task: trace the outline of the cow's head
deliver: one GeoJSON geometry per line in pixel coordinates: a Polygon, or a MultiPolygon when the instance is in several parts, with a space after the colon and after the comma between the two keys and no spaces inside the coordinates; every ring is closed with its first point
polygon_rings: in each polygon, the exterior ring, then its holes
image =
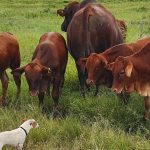
{"type": "Polygon", "coordinates": [[[131,77],[133,73],[133,67],[132,62],[128,60],[128,59],[121,56],[119,56],[116,60],[116,61],[107,65],[107,69],[111,70],[113,75],[113,80],[112,91],[116,92],[117,93],[121,93],[123,89],[124,90],[128,92],[129,88],[131,88],[132,82],[131,77]]]}
{"type": "Polygon", "coordinates": [[[79,3],[74,1],[74,2],[69,3],[64,9],[61,9],[57,10],[57,14],[58,14],[63,17],[64,17],[64,20],[61,26],[61,30],[66,32],[69,24],[71,21],[74,15],[80,8],[80,4],[79,3]]]}
{"type": "Polygon", "coordinates": [[[80,5],[80,8],[82,8],[86,6],[87,4],[92,3],[96,3],[98,1],[94,0],[83,0],[80,5]]]}
{"type": "Polygon", "coordinates": [[[106,78],[105,74],[106,74],[108,70],[106,70],[107,60],[100,54],[92,53],[94,54],[92,54],[87,58],[82,58],[77,61],[77,63],[80,67],[82,69],[86,69],[86,70],[88,77],[86,81],[88,85],[96,84],[94,85],[101,84],[105,84],[105,76],[106,78]]]}
{"type": "Polygon", "coordinates": [[[47,83],[46,79],[51,75],[51,69],[49,68],[36,63],[30,63],[25,66],[18,68],[12,71],[12,74],[15,76],[19,76],[23,73],[25,72],[25,76],[29,87],[29,91],[31,96],[38,96],[39,92],[40,91],[44,92],[47,88],[47,83]]]}
{"type": "Polygon", "coordinates": [[[121,32],[123,36],[124,41],[126,41],[127,30],[127,26],[125,22],[126,21],[120,20],[116,20],[118,26],[121,31],[121,32]]]}

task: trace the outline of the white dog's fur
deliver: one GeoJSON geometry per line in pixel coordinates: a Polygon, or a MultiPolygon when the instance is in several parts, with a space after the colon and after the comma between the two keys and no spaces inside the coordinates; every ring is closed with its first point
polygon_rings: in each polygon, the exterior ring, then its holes
{"type": "Polygon", "coordinates": [[[0,150],[2,150],[2,147],[5,145],[10,145],[14,146],[17,150],[22,150],[24,142],[25,142],[26,137],[29,132],[31,128],[37,128],[39,126],[37,122],[33,119],[28,119],[30,120],[27,120],[18,128],[14,130],[3,132],[0,133],[0,150]]]}

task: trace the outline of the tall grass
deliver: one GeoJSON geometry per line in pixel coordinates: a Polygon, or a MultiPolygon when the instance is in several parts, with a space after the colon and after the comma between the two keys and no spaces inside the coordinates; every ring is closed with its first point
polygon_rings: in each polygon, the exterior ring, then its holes
{"type": "MultiPolygon", "coordinates": [[[[150,123],[142,120],[144,110],[143,99],[135,93],[131,95],[130,101],[128,106],[124,106],[115,94],[111,93],[109,89],[102,87],[102,92],[100,96],[96,97],[93,96],[94,88],[87,95],[87,100],[83,99],[79,91],[79,83],[77,78],[77,74],[74,62],[70,55],[65,76],[65,83],[60,100],[60,107],[62,108],[61,112],[63,119],[57,120],[52,120],[52,110],[53,102],[51,97],[46,96],[44,102],[47,109],[44,115],[38,107],[38,102],[37,98],[33,98],[28,95],[28,87],[23,74],[22,77],[21,95],[18,102],[15,97],[16,88],[9,69],[7,71],[10,79],[9,82],[8,94],[7,98],[9,105],[5,108],[0,108],[0,131],[10,130],[18,127],[21,123],[22,118],[34,118],[40,125],[39,129],[32,130],[27,138],[25,145],[26,150],[52,150],[56,149],[67,150],[71,149],[76,150],[122,150],[141,149],[146,150],[150,150],[150,123]]],[[[63,19],[56,14],[56,10],[65,6],[68,2],[68,0],[54,0],[56,1],[48,0],[42,0],[44,1],[37,0],[33,1],[29,0],[0,0],[0,31],[8,31],[14,33],[19,41],[22,61],[21,65],[24,65],[30,61],[35,48],[41,35],[46,32],[53,31],[59,32],[66,38],[66,34],[60,30],[60,26],[63,20],[63,19]]],[[[127,43],[135,40],[140,37],[141,32],[140,27],[141,21],[144,22],[143,36],[150,34],[150,1],[129,1],[125,0],[121,2],[117,0],[112,1],[104,0],[101,2],[119,19],[126,20],[128,28],[127,43]]],[[[5,146],[4,150],[8,150],[12,149],[11,147],[5,146]]]]}

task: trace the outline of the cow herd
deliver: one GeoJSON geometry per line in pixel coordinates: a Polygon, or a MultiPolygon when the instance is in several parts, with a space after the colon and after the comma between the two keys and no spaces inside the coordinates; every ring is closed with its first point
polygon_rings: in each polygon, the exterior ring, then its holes
{"type": "Polygon", "coordinates": [[[127,104],[129,95],[131,92],[136,91],[142,96],[144,96],[145,107],[144,120],[150,120],[150,58],[150,36],[140,39],[132,43],[125,43],[127,28],[125,22],[117,19],[112,15],[110,11],[103,6],[99,4],[94,0],[83,0],[81,3],[77,2],[71,2],[63,9],[58,9],[56,13],[65,18],[61,26],[62,31],[67,32],[67,45],[62,35],[56,32],[52,32],[46,33],[41,36],[38,44],[33,54],[31,62],[20,68],[20,59],[19,44],[15,36],[8,32],[2,33],[0,36],[0,53],[2,56],[0,60],[0,71],[2,86],[2,97],[0,101],[1,106],[6,106],[6,96],[8,85],[8,77],[6,71],[7,68],[11,68],[13,77],[17,87],[17,98],[20,94],[21,74],[24,73],[29,87],[29,92],[31,96],[38,96],[39,100],[39,105],[42,106],[45,92],[49,93],[50,85],[52,85],[52,97],[54,101],[54,107],[57,108],[60,94],[64,83],[64,78],[68,57],[68,50],[74,59],[78,73],[81,89],[82,96],[85,98],[85,91],[92,85],[96,86],[95,96],[98,94],[99,85],[104,85],[112,89],[113,92],[121,95],[124,103],[127,104]]]}

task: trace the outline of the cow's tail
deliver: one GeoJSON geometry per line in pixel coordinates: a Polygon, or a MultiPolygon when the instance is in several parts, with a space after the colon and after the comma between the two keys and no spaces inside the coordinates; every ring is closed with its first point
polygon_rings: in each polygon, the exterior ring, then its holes
{"type": "Polygon", "coordinates": [[[93,52],[93,49],[91,41],[90,32],[90,17],[93,16],[93,8],[89,6],[87,6],[84,11],[83,14],[83,25],[84,29],[83,33],[84,45],[85,43],[84,48],[85,48],[84,51],[84,57],[88,57],[90,54],[91,53],[93,52]]]}

